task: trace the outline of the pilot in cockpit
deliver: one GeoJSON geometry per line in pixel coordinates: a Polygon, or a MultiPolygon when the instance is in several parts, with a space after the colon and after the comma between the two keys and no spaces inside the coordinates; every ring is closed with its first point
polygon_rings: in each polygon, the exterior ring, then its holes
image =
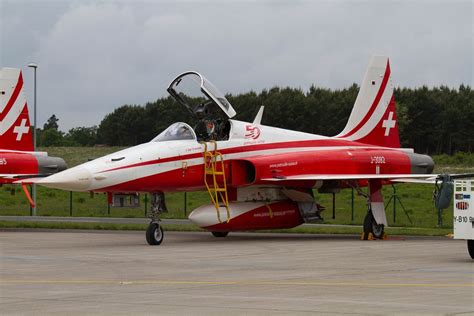
{"type": "Polygon", "coordinates": [[[225,119],[214,119],[206,118],[208,119],[203,119],[198,122],[194,128],[196,134],[199,141],[213,141],[229,140],[230,129],[231,125],[229,121],[225,119]]]}
{"type": "Polygon", "coordinates": [[[202,141],[218,140],[216,136],[217,136],[216,131],[216,125],[214,120],[210,119],[201,119],[195,127],[195,131],[199,140],[202,141]]]}
{"type": "Polygon", "coordinates": [[[206,120],[205,123],[206,127],[206,131],[209,137],[214,140],[216,133],[216,126],[213,120],[206,120]]]}

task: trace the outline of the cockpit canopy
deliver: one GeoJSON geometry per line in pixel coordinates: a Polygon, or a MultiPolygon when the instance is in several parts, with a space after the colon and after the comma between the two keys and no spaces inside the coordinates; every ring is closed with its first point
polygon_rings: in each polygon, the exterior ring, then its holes
{"type": "Polygon", "coordinates": [[[197,72],[193,71],[189,71],[182,74],[175,78],[170,84],[167,90],[173,98],[183,105],[193,114],[199,116],[202,112],[206,110],[206,107],[210,102],[216,105],[230,118],[236,115],[236,113],[230,103],[220,91],[209,81],[203,76],[197,72]]]}
{"type": "Polygon", "coordinates": [[[152,140],[152,142],[161,142],[179,140],[196,140],[196,136],[194,131],[187,123],[178,122],[171,125],[152,140]]]}

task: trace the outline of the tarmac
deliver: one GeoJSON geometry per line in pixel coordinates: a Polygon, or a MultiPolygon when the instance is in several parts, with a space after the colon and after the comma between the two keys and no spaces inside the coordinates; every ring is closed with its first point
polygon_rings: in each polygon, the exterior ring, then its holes
{"type": "MultiPolygon", "coordinates": [[[[0,221],[41,222],[58,222],[81,223],[99,223],[122,224],[148,224],[151,220],[148,218],[125,218],[103,217],[75,217],[67,216],[69,217],[47,216],[0,216],[0,221]]],[[[183,225],[192,224],[192,222],[188,219],[161,219],[163,224],[174,225],[183,225]]],[[[327,224],[313,223],[306,223],[301,226],[326,227],[330,226],[333,227],[363,227],[359,225],[327,224]]]]}
{"type": "Polygon", "coordinates": [[[465,241],[442,238],[398,238],[382,241],[361,241],[355,236],[231,233],[227,238],[214,238],[210,233],[194,232],[165,232],[165,240],[161,246],[147,246],[143,232],[1,230],[0,235],[0,311],[1,315],[18,314],[46,314],[50,315],[103,314],[221,315],[262,314],[360,314],[368,315],[397,314],[474,314],[474,262],[467,253],[465,241]]]}

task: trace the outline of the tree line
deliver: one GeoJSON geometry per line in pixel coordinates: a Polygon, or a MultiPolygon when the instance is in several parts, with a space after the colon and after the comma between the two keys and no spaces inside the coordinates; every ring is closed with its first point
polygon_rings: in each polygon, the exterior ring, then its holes
{"type": "MultiPolygon", "coordinates": [[[[402,146],[414,148],[417,152],[431,154],[446,154],[451,155],[457,152],[472,152],[474,148],[474,91],[468,86],[463,85],[455,89],[444,86],[429,88],[425,86],[418,88],[396,88],[394,94],[397,105],[397,115],[402,146]]],[[[266,105],[262,123],[266,125],[330,136],[338,134],[344,127],[350,114],[359,89],[358,85],[354,84],[340,91],[312,86],[308,91],[291,87],[265,89],[258,93],[253,91],[234,95],[230,94],[226,96],[237,112],[235,119],[251,122],[261,105],[266,105]]],[[[170,97],[165,97],[143,105],[123,105],[106,115],[99,126],[74,128],[65,133],[58,130],[58,119],[54,114],[39,131],[39,146],[92,146],[96,145],[123,146],[130,146],[149,141],[171,124],[178,121],[188,122],[192,126],[197,123],[190,113],[170,97]]]]}

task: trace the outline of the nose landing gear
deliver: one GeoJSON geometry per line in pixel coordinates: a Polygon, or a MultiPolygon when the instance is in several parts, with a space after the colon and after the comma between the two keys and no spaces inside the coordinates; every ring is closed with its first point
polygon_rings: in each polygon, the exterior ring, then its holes
{"type": "Polygon", "coordinates": [[[161,192],[157,193],[153,193],[151,203],[151,210],[149,214],[151,221],[147,229],[146,234],[146,240],[149,245],[159,245],[162,243],[164,236],[164,232],[162,227],[160,224],[160,219],[159,217],[161,213],[167,211],[165,201],[164,193],[161,192]]]}

